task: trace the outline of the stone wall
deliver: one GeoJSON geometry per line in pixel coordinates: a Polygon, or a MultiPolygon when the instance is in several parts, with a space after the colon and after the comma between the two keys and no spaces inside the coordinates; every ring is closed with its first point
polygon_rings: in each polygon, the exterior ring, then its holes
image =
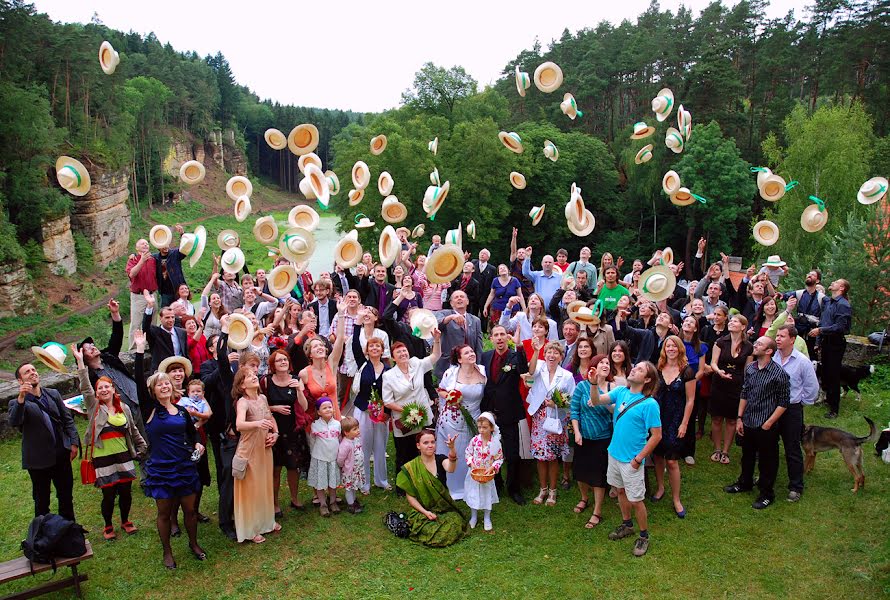
{"type": "Polygon", "coordinates": [[[57,274],[70,275],[77,271],[77,260],[73,235],[71,229],[70,217],[66,215],[58,219],[47,221],[42,224],[42,243],[44,255],[48,263],[50,271],[57,274]]]}
{"type": "Polygon", "coordinates": [[[91,170],[92,185],[88,194],[80,198],[72,197],[71,224],[74,230],[82,232],[93,246],[95,261],[98,266],[105,266],[128,252],[130,227],[129,192],[129,173],[127,169],[107,173],[94,166],[91,170]]]}
{"type": "Polygon", "coordinates": [[[35,300],[34,291],[26,269],[24,263],[19,261],[0,265],[0,317],[13,317],[31,314],[35,311],[35,300]]]}

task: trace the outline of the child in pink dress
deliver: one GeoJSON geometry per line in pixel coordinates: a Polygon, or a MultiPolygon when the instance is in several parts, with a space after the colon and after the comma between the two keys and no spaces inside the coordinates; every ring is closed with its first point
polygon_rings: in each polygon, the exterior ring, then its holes
{"type": "Polygon", "coordinates": [[[489,532],[493,529],[490,514],[493,504],[499,502],[498,496],[494,480],[481,483],[472,478],[473,469],[483,469],[486,474],[496,474],[502,466],[504,459],[500,438],[500,431],[496,423],[494,415],[489,412],[483,412],[477,420],[479,434],[473,437],[465,451],[465,457],[469,470],[466,477],[464,487],[465,494],[464,500],[471,510],[470,527],[474,529],[477,522],[477,511],[482,510],[484,514],[484,530],[489,532]]]}
{"type": "Polygon", "coordinates": [[[337,463],[341,470],[341,482],[344,487],[347,504],[347,511],[353,514],[357,514],[363,512],[363,507],[356,497],[356,492],[365,489],[364,456],[361,443],[359,422],[354,418],[345,416],[341,421],[342,438],[339,445],[337,463]]]}

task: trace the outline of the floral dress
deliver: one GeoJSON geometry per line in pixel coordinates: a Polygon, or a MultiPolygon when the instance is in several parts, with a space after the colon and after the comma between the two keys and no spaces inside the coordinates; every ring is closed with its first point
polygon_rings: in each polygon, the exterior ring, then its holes
{"type": "Polygon", "coordinates": [[[481,483],[472,478],[470,472],[475,469],[493,469],[498,472],[503,463],[504,459],[501,443],[493,439],[486,443],[480,435],[475,435],[465,450],[465,459],[469,470],[466,476],[464,486],[464,500],[470,508],[477,510],[491,510],[492,505],[499,502],[498,496],[494,480],[481,483]]]}
{"type": "Polygon", "coordinates": [[[556,374],[551,382],[548,368],[545,361],[539,361],[536,370],[534,384],[529,392],[528,401],[529,405],[528,412],[532,417],[531,432],[531,453],[533,458],[540,461],[564,460],[568,458],[570,450],[567,434],[568,429],[569,413],[568,408],[547,408],[544,404],[544,400],[551,398],[554,391],[558,389],[565,399],[569,400],[574,392],[575,384],[572,374],[561,367],[557,367],[556,374]],[[548,416],[556,418],[563,422],[562,432],[558,434],[551,433],[544,429],[544,424],[548,416]]]}
{"type": "MultiPolygon", "coordinates": [[[[361,491],[367,489],[366,482],[364,464],[364,454],[360,437],[353,440],[344,438],[340,443],[340,455],[345,454],[341,468],[341,484],[346,490],[357,491],[361,491]]],[[[338,464],[340,461],[341,456],[338,456],[338,464]]]]}

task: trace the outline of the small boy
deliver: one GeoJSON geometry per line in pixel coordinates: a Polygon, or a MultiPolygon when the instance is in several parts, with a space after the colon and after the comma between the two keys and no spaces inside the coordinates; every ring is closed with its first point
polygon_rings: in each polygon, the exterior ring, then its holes
{"type": "Polygon", "coordinates": [[[184,396],[179,400],[178,405],[184,407],[193,420],[196,429],[201,429],[211,416],[212,412],[204,397],[204,383],[199,379],[192,379],[187,386],[187,396],[184,396]]]}

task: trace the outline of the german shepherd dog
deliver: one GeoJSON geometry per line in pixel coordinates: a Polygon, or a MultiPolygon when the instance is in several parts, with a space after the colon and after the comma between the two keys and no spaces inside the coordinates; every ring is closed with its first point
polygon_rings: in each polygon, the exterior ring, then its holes
{"type": "MultiPolygon", "coordinates": [[[[851,390],[855,392],[857,401],[861,401],[861,392],[859,388],[859,383],[863,380],[871,376],[875,371],[875,365],[865,365],[857,367],[842,365],[840,375],[840,381],[842,397],[846,397],[851,390]]],[[[812,361],[814,365],[821,388],[822,384],[822,366],[820,361],[812,361]]],[[[819,396],[819,402],[824,401],[824,389],[820,389],[819,396]]]]}
{"type": "Polygon", "coordinates": [[[854,485],[852,492],[856,492],[865,485],[865,478],[863,466],[863,457],[862,444],[876,439],[877,429],[874,422],[867,417],[864,417],[870,427],[870,435],[863,437],[857,437],[840,429],[810,425],[804,428],[801,444],[805,455],[804,460],[805,473],[809,473],[815,466],[816,453],[830,450],[835,448],[839,450],[847,466],[854,478],[854,485]]]}

